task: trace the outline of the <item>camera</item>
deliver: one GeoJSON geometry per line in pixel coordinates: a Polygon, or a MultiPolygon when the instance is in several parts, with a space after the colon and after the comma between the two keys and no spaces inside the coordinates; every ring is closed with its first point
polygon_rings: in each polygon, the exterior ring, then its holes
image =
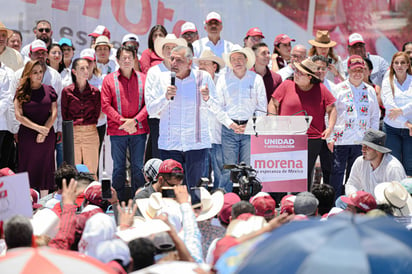
{"type": "Polygon", "coordinates": [[[333,59],[329,57],[328,58],[328,64],[332,64],[333,63],[333,59]]]}
{"type": "Polygon", "coordinates": [[[256,177],[257,174],[255,168],[254,170],[251,166],[247,166],[243,161],[238,165],[227,165],[223,168],[230,169],[231,173],[230,174],[230,178],[233,183],[239,183],[239,195],[242,200],[249,200],[250,197],[255,195],[262,190],[262,184],[256,177]]]}

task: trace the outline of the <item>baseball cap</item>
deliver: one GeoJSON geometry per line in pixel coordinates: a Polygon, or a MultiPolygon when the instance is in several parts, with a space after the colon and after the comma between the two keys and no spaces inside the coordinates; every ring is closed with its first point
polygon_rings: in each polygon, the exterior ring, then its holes
{"type": "Polygon", "coordinates": [[[84,193],[85,199],[86,199],[92,204],[98,206],[102,205],[103,200],[102,197],[102,191],[101,184],[97,182],[93,182],[85,189],[84,193]]]}
{"type": "Polygon", "coordinates": [[[60,46],[66,45],[70,47],[73,47],[72,41],[70,39],[66,38],[61,38],[58,43],[60,46]]]}
{"type": "Polygon", "coordinates": [[[245,38],[249,37],[250,36],[262,36],[262,38],[265,38],[262,32],[259,28],[255,27],[252,28],[247,31],[245,38]]]}
{"type": "Polygon", "coordinates": [[[153,239],[153,243],[156,249],[157,254],[161,254],[162,253],[171,251],[175,249],[175,244],[167,232],[162,232],[155,234],[155,235],[153,239]]]}
{"type": "Polygon", "coordinates": [[[148,160],[144,166],[143,171],[144,175],[146,175],[150,181],[152,181],[156,178],[159,171],[159,169],[162,163],[162,160],[155,158],[151,158],[153,159],[148,160]]]}
{"type": "MultiPolygon", "coordinates": [[[[87,49],[83,49],[80,54],[80,58],[83,58],[91,61],[95,61],[96,57],[95,59],[95,53],[94,49],[88,48],[87,49]]],[[[79,165],[76,165],[76,169],[77,167],[79,165]]]]}
{"type": "Polygon", "coordinates": [[[412,194],[412,178],[406,178],[401,181],[400,182],[403,186],[408,192],[410,194],[412,194]]]}
{"type": "Polygon", "coordinates": [[[218,215],[219,218],[223,223],[228,224],[229,224],[229,218],[231,215],[232,206],[238,202],[242,201],[241,200],[240,197],[236,194],[232,192],[224,194],[224,202],[223,206],[218,215]]]}
{"type": "Polygon", "coordinates": [[[196,32],[198,31],[194,23],[190,22],[185,22],[181,27],[181,35],[182,35],[187,32],[196,32]]]}
{"type": "Polygon", "coordinates": [[[296,195],[295,201],[294,204],[294,210],[295,214],[301,214],[309,216],[314,214],[316,211],[318,207],[319,202],[317,198],[310,192],[305,191],[307,192],[302,192],[296,195]]]}
{"type": "Polygon", "coordinates": [[[106,27],[102,25],[98,25],[92,33],[88,34],[88,36],[91,36],[96,38],[102,35],[103,35],[109,38],[110,40],[110,32],[106,27]]]}
{"type": "Polygon", "coordinates": [[[118,260],[122,261],[122,265],[127,266],[130,262],[130,251],[128,245],[120,239],[112,239],[110,240],[103,241],[97,244],[95,252],[95,257],[100,261],[104,263],[108,263],[114,260],[118,260]]]}
{"type": "Polygon", "coordinates": [[[274,44],[276,46],[282,43],[285,44],[287,44],[291,42],[292,40],[294,43],[295,39],[290,38],[288,35],[284,34],[279,34],[279,35],[275,37],[274,44]]]}
{"type": "Polygon", "coordinates": [[[357,33],[354,33],[349,36],[348,41],[349,46],[351,46],[357,43],[361,43],[365,44],[364,40],[361,34],[357,33]]]}
{"type": "Polygon", "coordinates": [[[271,217],[275,215],[276,202],[268,193],[264,192],[259,192],[254,196],[250,199],[250,203],[255,207],[257,217],[258,216],[267,217],[271,217]]]}
{"type": "Polygon", "coordinates": [[[344,196],[341,197],[341,200],[349,205],[355,206],[356,207],[366,212],[376,208],[377,204],[375,198],[370,193],[363,191],[358,191],[346,197],[344,196]]]}
{"type": "Polygon", "coordinates": [[[159,168],[159,174],[162,173],[162,174],[166,173],[167,174],[178,173],[182,174],[184,173],[182,165],[178,162],[172,159],[168,159],[163,161],[159,168]]]}
{"type": "Polygon", "coordinates": [[[212,11],[214,12],[211,12],[207,15],[205,23],[207,23],[211,21],[212,20],[216,20],[220,22],[222,22],[221,15],[219,13],[212,11]]]}
{"type": "Polygon", "coordinates": [[[365,68],[365,63],[362,57],[358,55],[353,55],[349,57],[347,65],[348,67],[348,69],[363,68],[365,68]]]}
{"type": "Polygon", "coordinates": [[[127,42],[137,42],[137,44],[140,44],[140,40],[139,40],[138,36],[132,33],[130,33],[125,35],[124,35],[122,39],[122,45],[126,43],[127,42]]]}
{"type": "Polygon", "coordinates": [[[47,47],[44,41],[40,40],[41,39],[37,39],[33,41],[30,46],[30,52],[34,52],[38,51],[43,50],[47,51],[47,47]]]}

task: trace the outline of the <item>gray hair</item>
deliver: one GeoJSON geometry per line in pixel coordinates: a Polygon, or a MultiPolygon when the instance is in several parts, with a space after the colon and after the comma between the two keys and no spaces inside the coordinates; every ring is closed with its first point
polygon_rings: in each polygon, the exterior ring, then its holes
{"type": "Polygon", "coordinates": [[[172,49],[171,53],[183,51],[181,50],[185,50],[185,52],[184,57],[189,61],[193,60],[193,53],[191,49],[189,47],[185,46],[176,46],[176,47],[172,49]]]}

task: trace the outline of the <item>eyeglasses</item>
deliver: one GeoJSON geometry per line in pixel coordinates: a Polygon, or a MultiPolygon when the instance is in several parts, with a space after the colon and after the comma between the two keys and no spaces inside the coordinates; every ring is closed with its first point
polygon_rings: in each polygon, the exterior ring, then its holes
{"type": "Polygon", "coordinates": [[[186,38],[194,38],[197,33],[198,32],[187,32],[181,35],[183,36],[181,37],[186,38]]]}
{"type": "Polygon", "coordinates": [[[44,32],[48,33],[52,30],[49,28],[39,28],[38,31],[42,33],[44,32]]]}

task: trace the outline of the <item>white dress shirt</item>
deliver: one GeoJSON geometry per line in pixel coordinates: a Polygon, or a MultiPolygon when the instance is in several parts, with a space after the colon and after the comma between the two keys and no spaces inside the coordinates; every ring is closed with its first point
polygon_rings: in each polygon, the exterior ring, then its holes
{"type": "Polygon", "coordinates": [[[149,100],[146,104],[148,113],[160,113],[159,136],[158,144],[159,149],[183,151],[197,150],[211,147],[208,123],[208,110],[211,104],[218,105],[215,99],[215,86],[210,74],[204,71],[195,70],[191,70],[190,75],[183,79],[176,78],[175,86],[177,87],[176,96],[171,100],[167,100],[166,95],[167,88],[170,84],[170,71],[160,73],[158,85],[153,86],[152,93],[154,100],[149,100]],[[200,73],[202,77],[201,86],[208,85],[210,96],[209,100],[205,102],[197,88],[196,82],[200,73]]]}
{"type": "Polygon", "coordinates": [[[376,185],[383,182],[400,181],[406,177],[405,171],[401,163],[393,156],[389,153],[384,154],[381,162],[379,166],[374,170],[372,169],[371,162],[363,159],[363,156],[359,156],[355,161],[352,167],[350,175],[347,182],[345,186],[345,191],[346,195],[350,195],[355,192],[361,190],[368,192],[374,195],[374,189],[376,185]]]}
{"type": "Polygon", "coordinates": [[[370,128],[379,129],[379,125],[380,111],[375,91],[371,86],[366,84],[363,82],[357,87],[351,84],[348,79],[336,86],[336,91],[337,95],[335,104],[337,112],[337,119],[332,136],[335,141],[335,145],[352,145],[356,142],[362,140],[366,130],[370,128]]]}
{"type": "Polygon", "coordinates": [[[193,47],[194,58],[200,58],[201,53],[206,49],[210,49],[215,55],[221,58],[223,53],[228,53],[232,51],[232,49],[233,43],[226,40],[220,39],[216,44],[216,45],[211,41],[210,41],[208,37],[205,37],[198,40],[194,41],[192,45],[193,47]]]}
{"type": "Polygon", "coordinates": [[[233,123],[232,119],[237,120],[249,120],[254,114],[257,116],[266,116],[267,104],[266,92],[263,80],[261,76],[252,71],[247,70],[245,75],[240,79],[231,71],[220,77],[219,78],[216,86],[217,96],[220,106],[224,113],[217,115],[217,119],[228,128],[233,123]]]}
{"type": "MultiPolygon", "coordinates": [[[[160,64],[154,66],[149,69],[146,76],[144,97],[146,106],[149,102],[156,100],[154,88],[155,86],[160,84],[160,76],[162,72],[166,72],[170,70],[166,68],[166,67],[162,61],[160,64]]],[[[158,113],[150,113],[148,110],[149,118],[155,118],[160,119],[160,114],[158,113]]]]}
{"type": "Polygon", "coordinates": [[[3,63],[1,63],[0,66],[0,130],[9,130],[8,121],[9,109],[13,101],[11,88],[14,81],[14,71],[3,63]]]}
{"type": "Polygon", "coordinates": [[[385,123],[392,127],[399,128],[406,128],[405,123],[408,119],[412,123],[412,75],[407,74],[407,77],[403,84],[399,83],[395,74],[393,79],[394,93],[395,96],[393,96],[392,89],[390,84],[389,77],[387,77],[383,80],[382,87],[382,99],[386,112],[384,119],[385,123]],[[390,110],[396,108],[401,108],[404,114],[400,116],[393,120],[389,119],[388,115],[390,110]]]}

